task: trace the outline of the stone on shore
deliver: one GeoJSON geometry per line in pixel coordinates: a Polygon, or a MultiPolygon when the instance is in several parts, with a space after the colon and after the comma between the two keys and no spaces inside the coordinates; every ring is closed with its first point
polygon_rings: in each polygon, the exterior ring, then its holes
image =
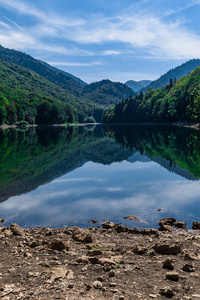
{"type": "Polygon", "coordinates": [[[194,221],[192,227],[193,230],[200,230],[200,222],[194,221]]]}
{"type": "Polygon", "coordinates": [[[171,272],[167,272],[166,275],[166,279],[168,279],[172,281],[179,281],[179,274],[177,272],[173,271],[171,272]]]}
{"type": "Polygon", "coordinates": [[[93,241],[93,236],[90,230],[86,230],[78,228],[73,232],[72,237],[74,240],[79,241],[83,243],[92,243],[93,241]]]}
{"type": "Polygon", "coordinates": [[[124,217],[124,219],[127,219],[136,221],[141,222],[141,220],[135,216],[133,215],[128,216],[124,217]]]}
{"type": "Polygon", "coordinates": [[[172,227],[176,221],[174,218],[169,217],[167,218],[161,219],[158,224],[160,226],[159,230],[162,231],[171,231],[172,227]]]}
{"type": "Polygon", "coordinates": [[[165,268],[169,270],[173,270],[174,268],[172,261],[173,262],[171,259],[167,258],[163,263],[163,268],[165,268]]]}
{"type": "Polygon", "coordinates": [[[110,229],[114,228],[118,226],[118,224],[108,221],[106,221],[102,223],[102,227],[105,229],[110,229]]]}
{"type": "Polygon", "coordinates": [[[178,228],[186,229],[186,222],[180,221],[178,221],[174,223],[174,225],[177,229],[178,228]]]}
{"type": "Polygon", "coordinates": [[[164,255],[168,254],[169,255],[176,255],[176,254],[181,252],[181,249],[180,245],[176,244],[159,243],[158,243],[153,246],[153,249],[156,253],[164,255]]]}
{"type": "Polygon", "coordinates": [[[12,231],[13,235],[20,236],[24,236],[25,234],[24,230],[18,225],[17,224],[13,224],[11,225],[10,226],[10,230],[12,231]]]}
{"type": "Polygon", "coordinates": [[[65,250],[69,250],[69,247],[67,243],[62,241],[63,240],[57,239],[55,239],[50,245],[50,247],[51,249],[60,251],[65,250]]]}

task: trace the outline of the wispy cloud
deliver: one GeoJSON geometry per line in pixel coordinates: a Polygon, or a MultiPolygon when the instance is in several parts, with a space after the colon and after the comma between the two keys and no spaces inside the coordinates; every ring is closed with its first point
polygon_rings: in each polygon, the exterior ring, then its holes
{"type": "MultiPolygon", "coordinates": [[[[72,16],[63,11],[63,15],[59,15],[52,11],[48,7],[48,13],[41,10],[34,5],[24,1],[12,0],[0,0],[0,6],[24,15],[30,16],[34,19],[27,28],[23,28],[14,21],[7,18],[8,24],[1,21],[0,26],[4,28],[0,32],[1,44],[11,48],[22,49],[28,48],[64,54],[65,55],[81,55],[79,56],[92,55],[127,55],[127,51],[134,51],[138,52],[140,57],[148,57],[156,59],[183,59],[196,58],[200,56],[200,35],[196,32],[192,31],[187,28],[187,21],[183,19],[173,18],[173,20],[165,17],[180,12],[200,3],[199,1],[193,1],[182,7],[167,10],[160,16],[156,10],[147,11],[144,4],[149,4],[150,0],[141,1],[140,4],[134,5],[115,15],[108,17],[102,14],[90,14],[78,16],[72,16]],[[108,45],[114,47],[107,50],[98,50],[98,46],[108,45]],[[91,47],[94,45],[97,46],[94,51],[89,51],[85,50],[86,46],[91,47]],[[120,45],[120,50],[114,50],[116,45],[120,45]],[[72,46],[79,44],[76,48],[72,46]],[[61,45],[70,45],[70,47],[66,46],[61,45]]],[[[98,62],[88,63],[82,62],[65,62],[64,66],[87,66],[101,64],[98,62]]],[[[57,65],[61,64],[57,61],[57,65]]]]}
{"type": "Polygon", "coordinates": [[[113,50],[108,50],[101,52],[101,55],[119,55],[123,53],[121,51],[113,50]]]}
{"type": "Polygon", "coordinates": [[[8,29],[10,29],[10,26],[9,25],[5,23],[0,21],[0,25],[2,28],[2,26],[8,29]]]}
{"type": "Polygon", "coordinates": [[[67,61],[61,62],[55,62],[49,61],[51,62],[47,62],[51,65],[58,66],[68,66],[75,67],[80,66],[78,67],[83,67],[87,66],[88,67],[98,65],[103,65],[103,62],[99,61],[90,62],[86,63],[78,62],[65,62],[67,61]]]}

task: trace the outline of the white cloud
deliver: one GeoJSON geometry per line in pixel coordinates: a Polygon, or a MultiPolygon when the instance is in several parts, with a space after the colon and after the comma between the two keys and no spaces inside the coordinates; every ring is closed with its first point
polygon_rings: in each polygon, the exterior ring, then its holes
{"type": "Polygon", "coordinates": [[[119,51],[113,50],[107,50],[102,52],[101,51],[101,55],[118,55],[123,54],[119,51]]]}
{"type": "Polygon", "coordinates": [[[109,19],[102,18],[97,21],[93,20],[93,25],[89,19],[87,26],[77,27],[72,31],[66,31],[66,38],[84,44],[93,44],[95,43],[100,44],[110,42],[119,42],[132,47],[150,52],[152,56],[176,59],[181,59],[195,57],[200,57],[200,36],[188,30],[182,25],[180,21],[172,22],[164,22],[158,17],[147,15],[138,14],[133,16],[125,15],[121,15],[117,18],[109,19]]]}
{"type": "Polygon", "coordinates": [[[25,2],[13,0],[1,0],[0,5],[6,8],[9,8],[15,11],[17,11],[21,13],[22,14],[30,15],[35,16],[39,18],[41,18],[45,15],[38,10],[32,5],[31,6],[29,2],[28,6],[25,2]]]}
{"type": "MultiPolygon", "coordinates": [[[[3,16],[3,18],[7,20],[11,23],[13,24],[18,28],[22,29],[22,27],[20,26],[15,22],[7,17],[3,16]]],[[[10,29],[10,26],[9,27],[10,29]]]]}
{"type": "Polygon", "coordinates": [[[57,66],[63,66],[78,67],[76,66],[81,67],[91,67],[97,65],[102,65],[104,64],[100,61],[97,61],[85,63],[79,62],[65,62],[67,61],[61,62],[50,62],[52,61],[48,62],[50,65],[57,66]]]}
{"type": "Polygon", "coordinates": [[[10,29],[10,26],[5,23],[0,21],[0,26],[7,27],[5,28],[10,29]]]}
{"type": "MultiPolygon", "coordinates": [[[[24,1],[10,0],[1,0],[0,5],[7,9],[11,9],[25,15],[32,16],[35,20],[35,24],[27,27],[23,29],[13,21],[9,19],[9,25],[4,22],[0,23],[6,29],[1,32],[1,44],[11,48],[22,49],[28,48],[65,54],[66,55],[118,55],[127,55],[129,51],[137,51],[139,58],[148,57],[156,59],[183,59],[198,58],[200,55],[200,36],[187,28],[187,20],[181,19],[173,21],[163,17],[169,16],[199,3],[195,1],[185,6],[175,9],[170,9],[159,16],[158,11],[151,12],[146,10],[145,5],[145,1],[141,1],[140,5],[132,6],[115,16],[107,17],[101,14],[89,14],[84,17],[73,17],[67,13],[65,17],[57,15],[48,8],[48,13],[43,12],[33,5],[28,4],[24,1]],[[72,43],[78,43],[81,45],[99,46],[109,44],[115,45],[120,43],[120,50],[111,49],[99,51],[97,47],[93,52],[89,51],[73,48],[72,43]],[[70,48],[59,46],[63,44],[70,44],[70,48]],[[16,26],[13,30],[9,28],[10,23],[16,26]]],[[[89,63],[66,62],[65,66],[87,66],[92,65],[89,63]]]]}

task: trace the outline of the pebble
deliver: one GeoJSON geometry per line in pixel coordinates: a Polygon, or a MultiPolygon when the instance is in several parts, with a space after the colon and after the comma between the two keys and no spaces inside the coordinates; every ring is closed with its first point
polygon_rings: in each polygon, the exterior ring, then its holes
{"type": "Polygon", "coordinates": [[[102,283],[99,281],[94,281],[93,283],[93,287],[96,289],[102,289],[102,283]]]}
{"type": "Polygon", "coordinates": [[[179,274],[176,272],[167,272],[166,275],[166,279],[168,279],[172,281],[178,281],[179,279],[179,274]]]}

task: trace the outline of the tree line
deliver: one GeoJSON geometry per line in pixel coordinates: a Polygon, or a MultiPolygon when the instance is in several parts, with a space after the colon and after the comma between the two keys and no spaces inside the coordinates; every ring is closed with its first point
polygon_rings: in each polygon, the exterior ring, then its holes
{"type": "Polygon", "coordinates": [[[170,122],[185,121],[200,122],[200,67],[198,67],[188,75],[183,77],[178,80],[171,78],[169,84],[160,89],[154,89],[150,88],[144,95],[141,91],[135,98],[131,96],[118,103],[113,107],[104,113],[103,122],[170,122]]]}

